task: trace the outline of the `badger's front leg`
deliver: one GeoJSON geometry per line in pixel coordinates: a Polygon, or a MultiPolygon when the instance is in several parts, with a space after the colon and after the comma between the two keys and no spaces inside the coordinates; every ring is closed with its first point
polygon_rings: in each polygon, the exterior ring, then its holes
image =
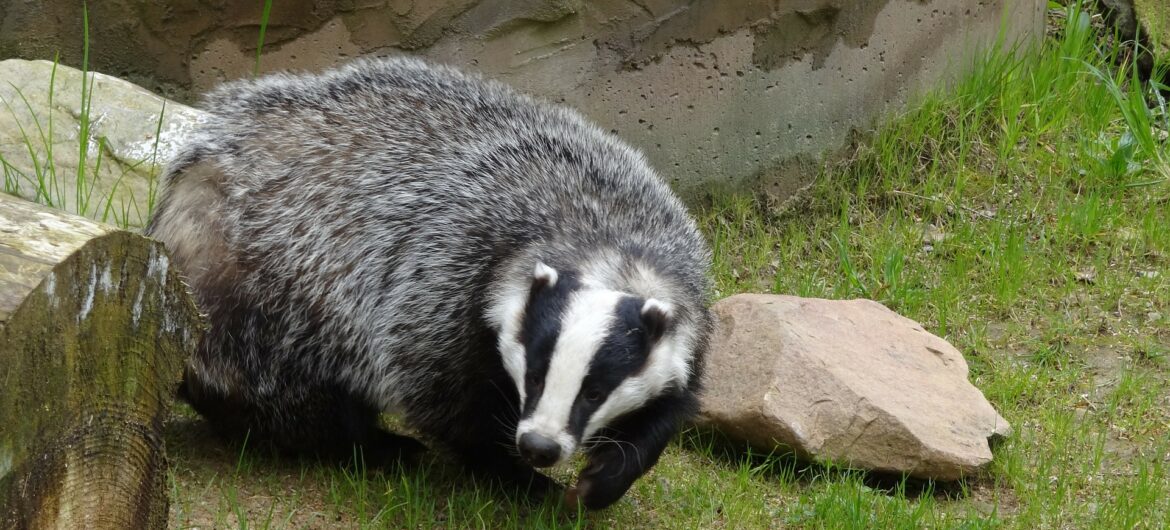
{"type": "Polygon", "coordinates": [[[693,415],[698,406],[696,396],[690,391],[680,390],[659,397],[642,408],[621,418],[601,433],[606,438],[588,451],[588,463],[579,475],[576,485],[566,492],[565,499],[570,508],[581,505],[589,509],[600,509],[609,506],[621,498],[634,482],[655,464],[668,443],[679,430],[682,422],[693,415]]]}

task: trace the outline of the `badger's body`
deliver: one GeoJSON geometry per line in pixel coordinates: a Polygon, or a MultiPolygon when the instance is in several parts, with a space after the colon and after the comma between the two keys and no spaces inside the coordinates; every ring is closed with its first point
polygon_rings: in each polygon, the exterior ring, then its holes
{"type": "Polygon", "coordinates": [[[429,438],[444,444],[474,466],[508,475],[563,461],[579,447],[591,458],[574,490],[588,507],[608,506],[654,463],[682,420],[694,412],[709,319],[705,304],[709,252],[680,202],[638,153],[568,110],[523,96],[497,83],[408,59],[361,61],[323,75],[281,75],[226,85],[205,99],[211,118],[169,166],[161,202],[147,232],[167,244],[211,325],[185,376],[185,397],[214,423],[297,450],[395,443],[376,426],[379,411],[394,411],[429,438]]]}

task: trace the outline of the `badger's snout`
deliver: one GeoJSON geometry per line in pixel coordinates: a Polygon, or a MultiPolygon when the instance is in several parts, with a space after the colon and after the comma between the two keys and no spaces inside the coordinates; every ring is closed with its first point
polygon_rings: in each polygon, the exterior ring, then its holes
{"type": "Polygon", "coordinates": [[[561,453],[561,447],[556,441],[540,434],[530,432],[522,435],[518,442],[518,446],[521,456],[529,463],[535,467],[547,467],[554,464],[560,459],[561,453]]]}

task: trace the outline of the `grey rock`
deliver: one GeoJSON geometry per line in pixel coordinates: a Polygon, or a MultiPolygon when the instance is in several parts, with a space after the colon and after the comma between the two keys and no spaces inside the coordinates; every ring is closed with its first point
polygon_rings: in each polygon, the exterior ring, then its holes
{"type": "Polygon", "coordinates": [[[201,119],[203,112],[162,98],[134,84],[96,72],[86,76],[88,140],[82,179],[78,176],[81,163],[83,108],[81,71],[47,61],[11,60],[0,61],[0,119],[0,170],[5,180],[5,190],[34,201],[102,221],[136,227],[144,224],[156,185],[156,176],[187,133],[201,119]]]}

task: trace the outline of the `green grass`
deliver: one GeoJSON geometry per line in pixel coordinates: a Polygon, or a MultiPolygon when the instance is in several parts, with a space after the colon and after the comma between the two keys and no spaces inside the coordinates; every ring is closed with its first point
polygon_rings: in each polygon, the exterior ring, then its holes
{"type": "MultiPolygon", "coordinates": [[[[1015,426],[1017,434],[998,449],[991,473],[966,485],[994,496],[998,523],[1011,528],[1107,528],[1156,527],[1170,519],[1170,478],[1164,473],[1170,447],[1170,389],[1165,354],[1170,341],[1170,183],[1165,130],[1170,129],[1164,103],[1095,51],[1085,16],[1073,10],[1062,34],[1037,55],[992,55],[961,85],[882,126],[851,160],[829,169],[804,202],[791,211],[771,213],[749,198],[728,198],[706,213],[704,223],[716,244],[720,294],[760,290],[829,298],[874,297],[950,340],[968,355],[974,381],[1015,426]]],[[[969,499],[962,496],[935,505],[929,526],[965,526],[990,518],[963,513],[969,499]]],[[[895,496],[891,500],[906,517],[921,503],[895,496]]],[[[813,524],[850,527],[853,521],[835,518],[813,524]]]]}
{"type": "MultiPolygon", "coordinates": [[[[253,449],[227,446],[213,439],[185,407],[168,429],[173,527],[302,528],[479,527],[858,528],[1155,528],[1170,520],[1170,364],[1170,160],[1163,132],[1170,128],[1165,102],[1132,81],[1131,72],[1100,52],[1085,15],[1072,8],[1061,20],[1064,28],[1038,51],[991,52],[962,83],[921,100],[911,111],[889,118],[867,136],[848,160],[832,164],[795,206],[780,212],[753,197],[721,196],[696,213],[714,249],[717,296],[750,291],[833,298],[871,297],[918,321],[962,350],[971,366],[971,379],[1012,423],[1016,434],[995,448],[992,469],[957,485],[922,483],[801,462],[785,455],[760,455],[709,432],[687,431],[620,504],[600,513],[568,513],[554,500],[536,504],[519,501],[490,484],[472,481],[437,453],[408,468],[377,470],[279,459],[253,449]]],[[[22,137],[36,164],[32,174],[18,173],[4,160],[5,191],[30,186],[37,201],[116,221],[120,206],[91,193],[102,150],[75,175],[60,175],[52,161],[52,122],[30,124],[22,137]],[[75,196],[63,194],[67,177],[77,181],[75,196]]],[[[82,92],[82,128],[88,128],[89,81],[82,92]]],[[[82,144],[78,155],[86,161],[91,149],[82,144]]],[[[12,113],[22,102],[5,102],[12,113]]]]}

